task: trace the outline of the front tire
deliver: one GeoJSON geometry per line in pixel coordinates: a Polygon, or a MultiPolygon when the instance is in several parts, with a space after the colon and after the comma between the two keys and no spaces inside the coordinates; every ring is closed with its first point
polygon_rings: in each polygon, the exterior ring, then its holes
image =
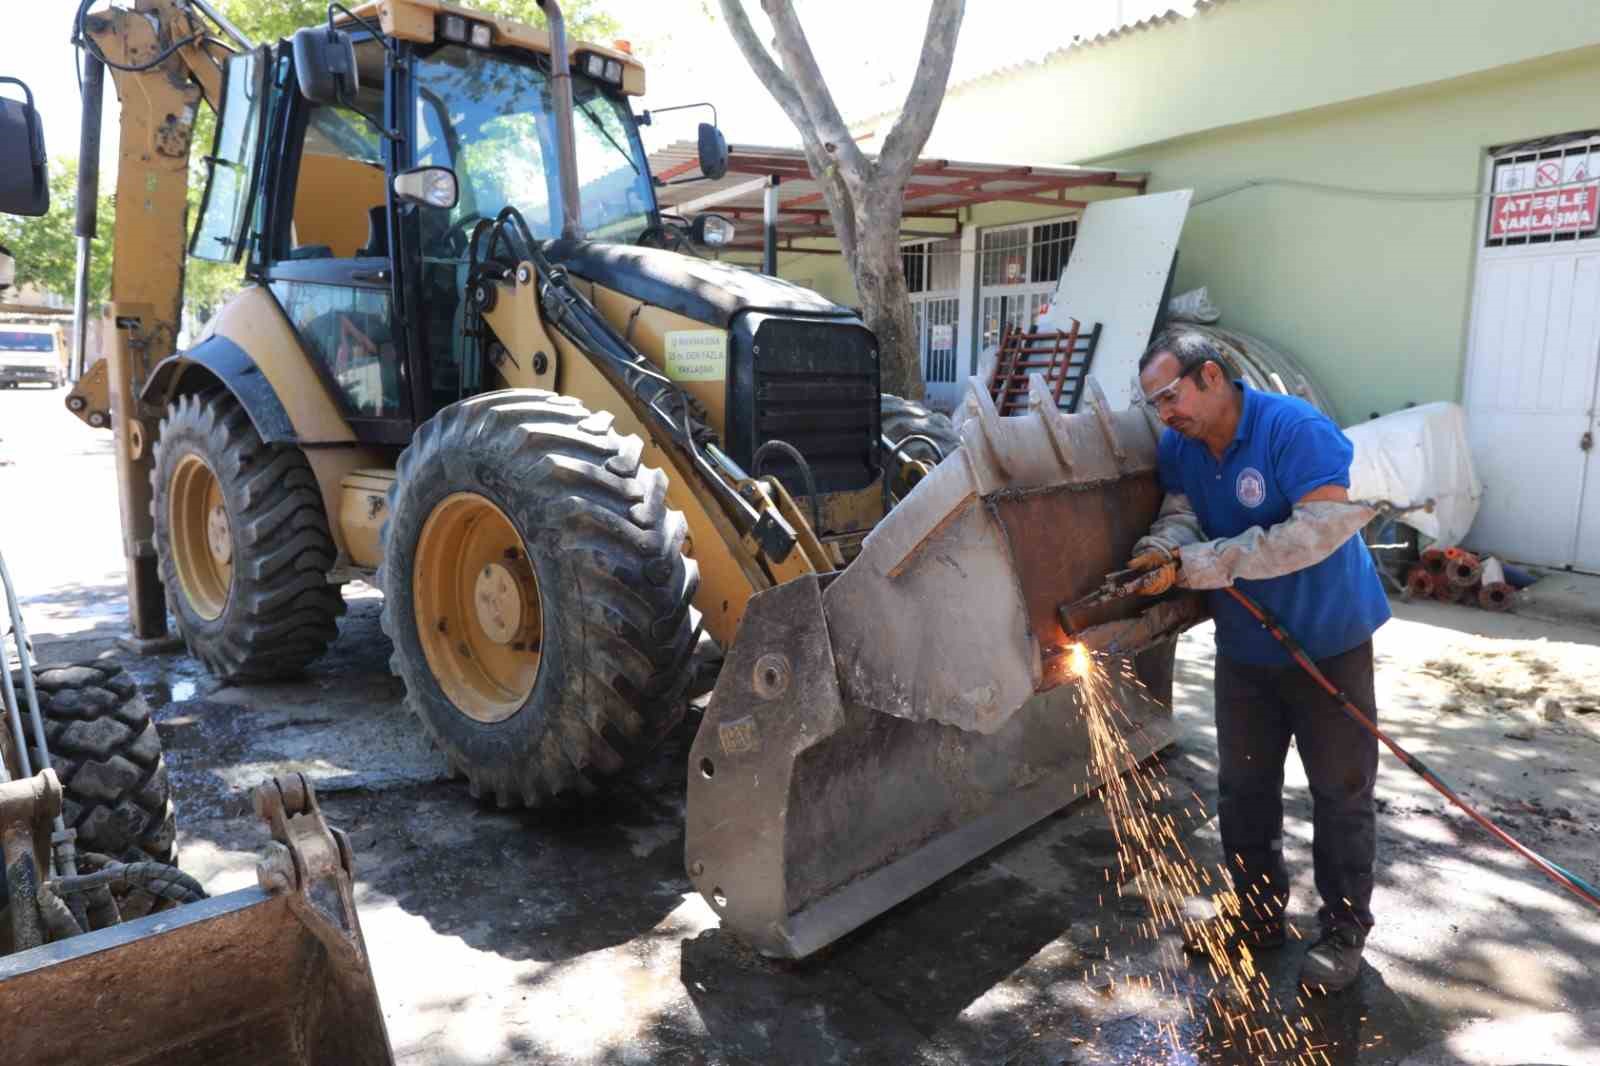
{"type": "Polygon", "coordinates": [[[698,566],[682,554],[688,528],[682,514],[666,507],[667,478],[661,471],[641,465],[642,441],[616,433],[608,413],[591,413],[573,398],[521,388],[486,394],[445,408],[421,427],[401,457],[384,530],[383,626],[395,645],[392,667],[405,683],[408,704],[475,795],[503,806],[538,805],[562,795],[592,791],[600,779],[639,761],[681,719],[700,619],[690,604],[698,585],[698,566]]]}
{"type": "MultiPolygon", "coordinates": [[[[884,393],[880,395],[881,434],[892,442],[906,441],[902,450],[914,458],[936,465],[960,447],[960,437],[948,416],[896,395],[884,393]],[[938,449],[929,444],[930,439],[938,449]]],[[[903,498],[915,484],[896,478],[889,487],[896,499],[903,498]]],[[[894,462],[891,456],[889,461],[893,470],[894,462]]]]}
{"type": "Polygon", "coordinates": [[[157,552],[168,606],[189,651],[216,676],[231,680],[297,675],[335,639],[344,604],[338,588],[326,581],[336,556],[317,482],[299,448],[263,442],[245,410],[224,390],[181,396],[168,407],[155,448],[151,504],[157,552]]]}

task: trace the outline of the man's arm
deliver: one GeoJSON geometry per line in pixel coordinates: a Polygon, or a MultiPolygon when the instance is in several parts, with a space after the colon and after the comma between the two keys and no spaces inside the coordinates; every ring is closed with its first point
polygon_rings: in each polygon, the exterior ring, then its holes
{"type": "Polygon", "coordinates": [[[1310,567],[1329,557],[1378,513],[1366,504],[1349,501],[1347,488],[1329,483],[1312,490],[1297,501],[1289,518],[1268,528],[1255,526],[1234,537],[1184,545],[1180,550],[1179,585],[1193,589],[1227,588],[1237,579],[1258,580],[1283,576],[1310,567]]]}

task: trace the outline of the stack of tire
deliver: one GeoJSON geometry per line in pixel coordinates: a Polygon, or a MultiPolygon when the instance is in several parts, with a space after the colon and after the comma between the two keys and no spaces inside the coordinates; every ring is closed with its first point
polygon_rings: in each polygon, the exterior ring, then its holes
{"type": "MultiPolygon", "coordinates": [[[[35,668],[34,680],[49,751],[48,759],[36,748],[31,728],[27,730],[32,768],[53,767],[64,789],[63,817],[68,827],[77,830],[76,848],[80,855],[96,855],[126,862],[150,860],[171,864],[175,859],[175,814],[160,740],[146,704],[132,680],[114,662],[98,661],[35,668]]],[[[12,672],[19,701],[25,699],[19,674],[12,672]]]]}

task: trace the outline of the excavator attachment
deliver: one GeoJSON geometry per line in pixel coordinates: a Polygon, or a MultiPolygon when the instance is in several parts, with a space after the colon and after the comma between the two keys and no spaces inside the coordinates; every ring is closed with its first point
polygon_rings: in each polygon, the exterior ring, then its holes
{"type": "Polygon", "coordinates": [[[861,555],[842,573],[804,576],[753,597],[690,752],[686,859],[691,879],[729,929],[770,957],[806,957],[1153,753],[1173,740],[1170,701],[1175,636],[1204,617],[1200,600],[1187,594],[1152,605],[1135,599],[1101,604],[1064,628],[1060,608],[1079,600],[1119,566],[1156,516],[1162,495],[1155,473],[1158,425],[1141,410],[1113,412],[1092,379],[1087,412],[1064,415],[1035,376],[1027,414],[1001,418],[980,381],[969,382],[962,447],[929,475],[867,536],[861,555]],[[1092,759],[1084,691],[1068,664],[1074,642],[1095,651],[1115,698],[1102,717],[1121,733],[1125,746],[1116,759],[1092,759]]]}
{"type": "Polygon", "coordinates": [[[259,887],[236,891],[0,958],[0,1042],[5,1062],[34,1065],[93,1063],[99,1066],[200,1066],[206,1064],[321,1066],[391,1066],[394,1061],[353,901],[351,852],[343,834],[324,823],[310,784],[297,774],[267,782],[256,789],[255,806],[274,835],[258,868],[259,887]]]}

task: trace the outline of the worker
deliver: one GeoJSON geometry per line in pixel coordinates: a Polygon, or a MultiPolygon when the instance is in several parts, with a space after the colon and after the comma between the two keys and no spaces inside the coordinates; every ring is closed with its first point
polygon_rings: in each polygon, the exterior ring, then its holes
{"type": "MultiPolygon", "coordinates": [[[[1166,496],[1150,533],[1136,543],[1130,568],[1146,572],[1138,591],[1155,596],[1173,587],[1216,591],[1235,584],[1269,611],[1335,685],[1376,722],[1372,634],[1391,616],[1385,593],[1359,531],[1376,512],[1348,499],[1352,444],[1331,420],[1301,399],[1256,390],[1230,378],[1213,343],[1198,331],[1177,329],[1158,336],[1138,362],[1142,397],[1166,426],[1159,443],[1159,477],[1166,496]]],[[[1284,764],[1292,736],[1297,745],[1313,799],[1313,858],[1321,931],[1301,962],[1301,983],[1311,991],[1335,992],[1355,982],[1373,916],[1369,907],[1374,884],[1377,741],[1292,662],[1287,650],[1232,597],[1217,591],[1208,596],[1217,631],[1214,686],[1218,765],[1218,812],[1222,842],[1241,914],[1232,919],[1224,912],[1188,930],[1185,948],[1204,955],[1207,942],[1233,953],[1246,944],[1253,952],[1283,945],[1290,884],[1282,853],[1284,764]]]]}

